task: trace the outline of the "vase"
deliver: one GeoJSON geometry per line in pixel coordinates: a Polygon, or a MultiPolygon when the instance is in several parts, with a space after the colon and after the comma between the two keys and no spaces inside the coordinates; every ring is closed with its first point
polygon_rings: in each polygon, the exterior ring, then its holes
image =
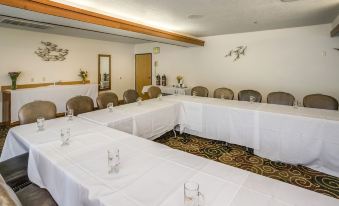
{"type": "Polygon", "coordinates": [[[16,90],[17,88],[17,78],[13,78],[11,79],[12,81],[11,88],[12,90],[16,90]]]}
{"type": "Polygon", "coordinates": [[[82,79],[82,83],[85,84],[86,84],[86,79],[82,79]]]}

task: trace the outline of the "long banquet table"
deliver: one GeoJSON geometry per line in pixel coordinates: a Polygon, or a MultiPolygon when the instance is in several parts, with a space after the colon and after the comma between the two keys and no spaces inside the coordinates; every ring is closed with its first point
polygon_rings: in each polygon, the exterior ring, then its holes
{"type": "MultiPolygon", "coordinates": [[[[63,118],[46,121],[46,131],[38,132],[35,124],[24,125],[12,128],[6,140],[5,148],[13,145],[6,143],[15,139],[23,143],[22,150],[29,150],[28,174],[31,181],[48,190],[60,206],[106,206],[110,205],[129,206],[164,206],[183,205],[183,184],[188,180],[200,183],[200,191],[205,195],[205,206],[239,206],[256,205],[261,206],[318,205],[334,206],[339,204],[339,200],[272,179],[258,175],[184,152],[172,149],[164,145],[154,142],[103,126],[94,124],[81,118],[74,118],[73,122],[63,118]],[[113,147],[119,148],[121,158],[120,171],[116,174],[108,174],[107,159],[107,150],[113,147]],[[70,145],[62,146],[59,137],[59,130],[66,127],[71,128],[71,138],[70,145]]],[[[15,150],[10,155],[16,155],[23,151],[15,150]]]]}
{"type": "Polygon", "coordinates": [[[339,112],[330,110],[317,109],[300,107],[296,108],[288,106],[260,103],[253,103],[242,101],[186,96],[165,96],[166,101],[182,102],[185,118],[184,131],[188,133],[211,139],[220,140],[252,148],[256,154],[274,161],[279,161],[294,164],[302,164],[319,171],[339,177],[339,112]]]}
{"type": "Polygon", "coordinates": [[[180,125],[184,123],[183,116],[183,109],[180,103],[171,101],[167,101],[155,99],[144,101],[139,105],[136,103],[127,104],[115,107],[114,107],[112,112],[106,109],[80,114],[79,117],[93,122],[101,125],[106,126],[135,135],[141,137],[148,139],[153,140],[159,137],[165,133],[173,129],[176,125],[180,125]]]}

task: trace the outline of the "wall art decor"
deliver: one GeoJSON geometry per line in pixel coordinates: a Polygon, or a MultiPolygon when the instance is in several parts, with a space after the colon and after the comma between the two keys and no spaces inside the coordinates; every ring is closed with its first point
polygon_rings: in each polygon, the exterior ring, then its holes
{"type": "Polygon", "coordinates": [[[229,51],[225,56],[226,58],[229,57],[230,57],[234,56],[234,60],[232,61],[238,61],[236,60],[240,59],[240,58],[242,54],[244,57],[245,53],[245,52],[247,48],[247,46],[240,46],[236,47],[236,48],[229,51]]]}
{"type": "Polygon", "coordinates": [[[68,55],[68,50],[59,48],[58,47],[56,44],[49,42],[45,42],[41,41],[41,45],[42,44],[45,46],[42,48],[39,47],[35,53],[45,61],[64,61],[66,58],[67,53],[68,55]]]}

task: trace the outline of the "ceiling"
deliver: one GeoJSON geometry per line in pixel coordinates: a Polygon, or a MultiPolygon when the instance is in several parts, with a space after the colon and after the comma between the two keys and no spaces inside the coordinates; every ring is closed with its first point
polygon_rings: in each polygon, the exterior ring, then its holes
{"type": "Polygon", "coordinates": [[[246,32],[294,27],[330,23],[339,13],[339,0],[301,0],[289,2],[281,2],[281,0],[53,0],[53,1],[100,13],[119,18],[175,32],[199,37],[215,35],[246,32]]]}
{"type": "Polygon", "coordinates": [[[0,4],[0,27],[12,28],[46,33],[57,34],[78,37],[88,38],[109,41],[120,42],[124,43],[137,44],[153,42],[159,42],[163,43],[170,44],[187,47],[196,46],[189,43],[181,42],[164,38],[147,35],[145,34],[127,31],[99,25],[68,19],[60,17],[44,14],[22,9],[20,9],[3,5],[0,4]],[[33,28],[25,26],[19,25],[13,25],[4,23],[2,22],[7,19],[34,23],[37,24],[47,25],[48,27],[43,29],[39,28],[33,28]]]}

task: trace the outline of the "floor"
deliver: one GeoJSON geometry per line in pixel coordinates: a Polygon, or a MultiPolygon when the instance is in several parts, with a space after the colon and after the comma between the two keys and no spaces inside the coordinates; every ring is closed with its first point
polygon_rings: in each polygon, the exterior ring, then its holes
{"type": "MultiPolygon", "coordinates": [[[[339,199],[339,178],[316,171],[303,166],[298,166],[275,162],[260,157],[247,152],[245,148],[241,146],[229,144],[227,147],[224,142],[207,139],[185,134],[175,137],[172,132],[170,132],[155,140],[155,141],[173,148],[187,152],[242,169],[246,170],[291,184],[333,197],[339,199]]],[[[8,127],[0,127],[0,153],[1,151],[8,131],[8,127]]]]}
{"type": "Polygon", "coordinates": [[[303,166],[286,164],[278,162],[274,162],[247,152],[245,147],[230,144],[226,146],[225,142],[207,139],[185,134],[175,137],[172,132],[170,132],[155,140],[155,141],[166,145],[172,148],[184,151],[232,166],[246,170],[291,184],[339,199],[339,178],[322,173],[303,166]]]}

